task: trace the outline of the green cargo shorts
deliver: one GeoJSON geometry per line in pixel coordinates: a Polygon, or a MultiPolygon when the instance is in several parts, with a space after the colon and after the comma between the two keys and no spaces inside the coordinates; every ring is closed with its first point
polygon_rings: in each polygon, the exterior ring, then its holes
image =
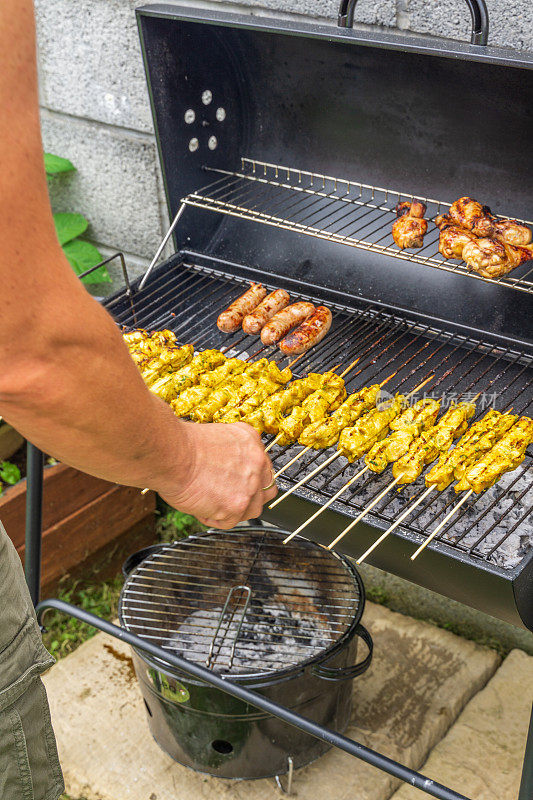
{"type": "Polygon", "coordinates": [[[44,647],[18,555],[0,522],[0,800],[57,800],[64,788],[46,694],[40,675],[55,662],[44,647]]]}

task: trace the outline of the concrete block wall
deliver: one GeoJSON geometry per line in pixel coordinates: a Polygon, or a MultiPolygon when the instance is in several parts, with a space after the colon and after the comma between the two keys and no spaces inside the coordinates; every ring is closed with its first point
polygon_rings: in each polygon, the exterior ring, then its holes
{"type": "MultiPolygon", "coordinates": [[[[53,208],[59,211],[78,211],[86,214],[91,223],[89,234],[105,254],[121,248],[134,274],[141,270],[153,254],[168,223],[135,20],[134,9],[142,0],[35,0],[37,28],[43,142],[46,150],[69,158],[76,164],[77,172],[55,179],[50,186],[53,208]]],[[[381,26],[452,38],[468,39],[470,16],[464,0],[359,0],[356,10],[356,23],[358,27],[381,26]]],[[[249,0],[214,2],[183,0],[180,5],[222,8],[257,15],[292,17],[309,17],[335,24],[339,0],[249,0]]],[[[487,0],[491,21],[490,44],[533,51],[533,0],[517,0],[511,5],[505,0],[487,0]]]]}

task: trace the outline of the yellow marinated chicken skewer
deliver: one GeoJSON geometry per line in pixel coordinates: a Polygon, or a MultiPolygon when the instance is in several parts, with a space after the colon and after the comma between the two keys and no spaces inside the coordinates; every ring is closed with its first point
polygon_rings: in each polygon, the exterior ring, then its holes
{"type": "Polygon", "coordinates": [[[150,389],[156,383],[162,382],[165,376],[171,377],[175,372],[192,361],[194,354],[194,348],[191,344],[178,347],[170,347],[162,349],[158,355],[150,357],[138,365],[144,381],[150,389]]]}
{"type": "Polygon", "coordinates": [[[433,424],[438,414],[441,402],[428,398],[424,398],[405,410],[389,424],[389,429],[395,428],[392,434],[373,445],[365,456],[366,466],[349,479],[331,498],[284,540],[285,544],[304,529],[319,516],[354,483],[357,479],[369,469],[380,473],[393,461],[398,458],[406,452],[414,438],[433,424]]]}
{"type": "Polygon", "coordinates": [[[261,406],[245,416],[242,420],[256,429],[259,433],[278,434],[280,423],[286,414],[324,384],[325,376],[320,373],[309,373],[306,377],[295,381],[282,391],[268,398],[261,406]]]}
{"type": "Polygon", "coordinates": [[[236,407],[256,394],[264,394],[264,397],[276,391],[290,380],[292,376],[290,369],[280,370],[275,362],[269,362],[266,358],[247,365],[238,380],[234,379],[221,384],[198,406],[192,410],[189,416],[191,420],[202,423],[216,421],[228,410],[236,407]]]}
{"type": "Polygon", "coordinates": [[[343,455],[351,462],[365,453],[380,438],[385,436],[390,423],[401,411],[402,407],[406,400],[405,396],[398,394],[386,409],[373,409],[360,418],[353,427],[345,428],[340,434],[337,451],[283,494],[271,503],[269,509],[273,508],[333,461],[343,455]]]}
{"type": "Polygon", "coordinates": [[[465,495],[447,514],[411,557],[414,561],[418,556],[437,535],[440,531],[457,512],[473,493],[479,494],[492,486],[507,472],[516,469],[524,460],[527,447],[533,440],[533,419],[523,415],[499,440],[488,452],[465,469],[461,478],[454,488],[456,492],[466,491],[465,495]]]}
{"type": "MultiPolygon", "coordinates": [[[[218,350],[206,350],[195,355],[188,364],[176,371],[155,381],[150,388],[153,393],[157,394],[169,403],[185,391],[194,387],[198,388],[202,374],[213,371],[228,359],[218,350]]],[[[208,392],[210,387],[202,387],[208,392]]]]}
{"type": "Polygon", "coordinates": [[[495,444],[514,423],[516,416],[509,414],[504,415],[492,408],[482,419],[472,425],[459,441],[453,450],[442,453],[438,461],[432,468],[425,477],[427,489],[417,500],[398,517],[395,521],[360,557],[356,563],[360,563],[399,526],[404,519],[408,516],[434,491],[438,490],[442,491],[457,477],[463,474],[465,468],[477,458],[479,454],[486,452],[495,444]]]}
{"type": "Polygon", "coordinates": [[[459,403],[446,411],[438,423],[427,430],[421,432],[419,436],[412,442],[407,452],[393,463],[393,473],[394,479],[327,547],[331,550],[358,522],[362,520],[377,503],[398,483],[402,484],[412,482],[421,474],[425,466],[435,459],[441,451],[448,450],[455,438],[462,435],[468,426],[468,421],[475,412],[475,403],[459,403]]]}

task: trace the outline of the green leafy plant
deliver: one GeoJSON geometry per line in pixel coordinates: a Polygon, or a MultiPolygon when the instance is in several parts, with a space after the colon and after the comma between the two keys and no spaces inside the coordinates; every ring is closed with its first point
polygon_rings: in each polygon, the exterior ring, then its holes
{"type": "MultiPolygon", "coordinates": [[[[64,253],[77,275],[79,275],[97,264],[102,260],[102,255],[94,245],[87,241],[79,238],[88,228],[88,221],[82,214],[66,212],[53,214],[57,236],[64,253]]],[[[48,153],[44,154],[45,171],[48,176],[58,176],[76,170],[75,166],[67,159],[48,153]]],[[[81,279],[84,283],[92,284],[112,282],[107,268],[103,266],[81,279]]]]}
{"type": "Polygon", "coordinates": [[[6,483],[12,485],[16,483],[21,479],[21,475],[19,467],[12,463],[8,461],[3,461],[0,465],[0,479],[6,483]]]}

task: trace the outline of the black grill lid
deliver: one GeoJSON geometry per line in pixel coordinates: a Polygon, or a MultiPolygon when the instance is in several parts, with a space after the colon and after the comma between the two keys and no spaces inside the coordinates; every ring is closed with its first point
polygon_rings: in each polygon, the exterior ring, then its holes
{"type": "Polygon", "coordinates": [[[284,533],[261,529],[238,532],[210,532],[165,546],[158,552],[150,555],[135,568],[127,579],[121,596],[120,609],[121,622],[128,630],[169,650],[222,673],[245,675],[281,671],[309,661],[335,646],[360,618],[364,607],[360,583],[353,569],[341,557],[299,537],[283,546],[284,533]]]}

